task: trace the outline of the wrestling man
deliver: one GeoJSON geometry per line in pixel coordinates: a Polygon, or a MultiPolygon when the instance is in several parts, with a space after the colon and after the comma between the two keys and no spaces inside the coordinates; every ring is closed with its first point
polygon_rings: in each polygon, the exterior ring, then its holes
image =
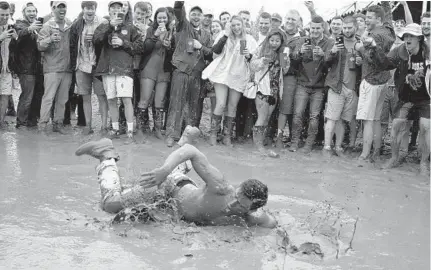
{"type": "Polygon", "coordinates": [[[89,155],[100,160],[100,164],[96,168],[102,196],[101,206],[104,211],[111,213],[117,213],[125,208],[145,202],[145,191],[156,186],[160,189],[167,190],[172,198],[176,199],[179,211],[182,219],[204,225],[227,225],[241,217],[248,225],[256,225],[268,228],[274,228],[277,224],[275,219],[263,211],[255,212],[266,204],[268,197],[268,189],[266,185],[255,179],[246,180],[236,188],[229,184],[220,171],[209,163],[205,155],[194,146],[199,136],[199,129],[188,126],[178,144],[180,148],[170,154],[162,166],[148,173],[143,174],[140,181],[140,185],[130,188],[122,188],[116,163],[119,159],[111,140],[105,138],[94,142],[89,142],[79,147],[76,151],[76,156],[89,155]],[[206,184],[199,188],[186,174],[191,170],[190,164],[206,184]]]}

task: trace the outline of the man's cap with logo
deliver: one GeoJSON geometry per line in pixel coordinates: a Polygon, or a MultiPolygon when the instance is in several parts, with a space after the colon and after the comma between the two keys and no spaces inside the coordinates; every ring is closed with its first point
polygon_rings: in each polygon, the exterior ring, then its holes
{"type": "Polygon", "coordinates": [[[62,4],[67,7],[67,5],[66,1],[54,1],[52,7],[57,7],[62,4]]]}
{"type": "Polygon", "coordinates": [[[273,15],[272,13],[271,19],[273,20],[277,20],[281,22],[282,22],[282,18],[280,14],[276,13],[274,13],[273,15]]]}
{"type": "Polygon", "coordinates": [[[197,10],[201,12],[202,14],[203,12],[203,11],[201,7],[199,6],[195,6],[191,8],[190,11],[191,12],[195,10],[197,10]]]}

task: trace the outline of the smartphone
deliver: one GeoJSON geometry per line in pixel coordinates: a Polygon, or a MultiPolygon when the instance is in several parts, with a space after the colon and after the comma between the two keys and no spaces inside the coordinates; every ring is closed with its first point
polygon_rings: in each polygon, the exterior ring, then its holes
{"type": "Polygon", "coordinates": [[[344,45],[344,36],[340,35],[336,37],[336,43],[340,45],[344,45]]]}
{"type": "Polygon", "coordinates": [[[308,46],[311,46],[311,39],[309,38],[305,38],[305,43],[304,44],[308,46]]]}
{"type": "Polygon", "coordinates": [[[7,28],[7,31],[14,29],[14,26],[10,24],[9,24],[7,28]]]}
{"type": "Polygon", "coordinates": [[[42,25],[44,21],[43,17],[38,17],[37,19],[38,23],[39,21],[42,25]]]}

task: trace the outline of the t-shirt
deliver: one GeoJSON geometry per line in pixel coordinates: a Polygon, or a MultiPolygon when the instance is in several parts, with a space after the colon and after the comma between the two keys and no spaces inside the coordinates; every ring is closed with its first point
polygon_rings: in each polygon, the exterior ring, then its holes
{"type": "MultiPolygon", "coordinates": [[[[427,91],[425,81],[425,77],[421,77],[421,86],[416,89],[418,90],[413,90],[409,84],[404,83],[404,90],[403,92],[407,102],[418,102],[423,101],[430,100],[430,97],[427,91]]],[[[427,69],[427,65],[429,65],[429,60],[425,60],[423,56],[422,47],[416,55],[411,55],[410,58],[408,70],[408,74],[413,74],[417,71],[422,70],[425,76],[427,69]]]]}

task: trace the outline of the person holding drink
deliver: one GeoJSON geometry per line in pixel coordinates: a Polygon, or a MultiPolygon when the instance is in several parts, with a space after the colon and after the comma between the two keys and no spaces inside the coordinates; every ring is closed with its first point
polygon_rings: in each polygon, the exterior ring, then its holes
{"type": "Polygon", "coordinates": [[[76,93],[82,96],[84,112],[86,121],[86,127],[83,131],[84,136],[93,133],[92,126],[92,110],[91,95],[93,91],[97,96],[99,103],[99,109],[101,116],[102,123],[101,130],[102,134],[107,134],[108,103],[102,81],[93,76],[96,65],[96,51],[93,45],[93,38],[95,29],[105,20],[95,15],[97,7],[97,1],[82,1],[81,5],[83,16],[74,21],[71,27],[70,44],[70,54],[72,69],[75,73],[76,79],[76,93]]]}
{"type": "MultiPolygon", "coordinates": [[[[344,151],[341,146],[344,139],[345,130],[343,120],[349,123],[354,122],[357,108],[359,87],[361,80],[361,73],[362,57],[354,49],[355,44],[359,41],[359,37],[354,34],[357,32],[358,25],[355,18],[348,16],[343,19],[342,34],[336,37],[336,42],[331,49],[325,56],[325,60],[329,68],[329,72],[326,78],[325,85],[329,88],[325,114],[327,120],[325,126],[325,145],[322,151],[324,156],[329,157],[333,154],[331,146],[334,131],[336,136],[335,153],[340,157],[344,156],[344,151]]],[[[350,146],[353,147],[355,142],[354,137],[356,130],[352,130],[350,136],[350,146]]]]}
{"type": "Polygon", "coordinates": [[[112,129],[109,136],[113,138],[118,138],[120,134],[119,129],[119,112],[117,100],[119,97],[123,101],[127,126],[127,131],[128,143],[133,142],[134,119],[132,99],[133,93],[133,56],[142,52],[143,46],[142,38],[138,30],[127,18],[130,18],[130,8],[127,14],[122,13],[123,3],[118,1],[112,1],[108,4],[110,17],[109,22],[103,23],[96,28],[93,39],[95,47],[101,50],[100,55],[97,60],[97,66],[95,72],[96,76],[101,76],[108,101],[109,108],[112,121],[112,129]]]}
{"type": "Polygon", "coordinates": [[[161,131],[163,122],[164,110],[164,102],[167,89],[171,77],[172,67],[171,63],[173,51],[173,40],[171,20],[167,8],[159,8],[155,13],[153,25],[147,31],[140,67],[141,72],[140,76],[141,86],[141,93],[140,100],[138,104],[138,119],[139,127],[143,133],[142,129],[145,123],[143,123],[145,115],[148,115],[148,107],[152,104],[153,95],[156,111],[154,116],[154,128],[155,134],[158,139],[163,139],[161,131]]]}
{"type": "Polygon", "coordinates": [[[225,27],[224,34],[220,34],[216,39],[213,51],[217,58],[204,70],[202,78],[211,80],[214,85],[216,96],[216,105],[212,116],[210,142],[211,145],[216,145],[217,141],[217,133],[220,128],[223,113],[225,113],[225,120],[223,131],[223,143],[228,146],[232,146],[231,137],[233,122],[236,115],[236,111],[239,100],[245,90],[251,74],[251,71],[247,62],[251,61],[252,53],[257,49],[257,43],[253,37],[246,33],[245,24],[240,16],[234,15],[225,27]],[[225,112],[226,102],[227,104],[227,112],[225,112]]]}
{"type": "Polygon", "coordinates": [[[299,147],[299,142],[303,126],[303,116],[308,103],[310,103],[310,117],[308,129],[308,135],[302,152],[306,154],[310,153],[318,132],[319,122],[319,118],[324,98],[324,84],[327,72],[327,67],[324,60],[324,55],[334,46],[334,40],[327,38],[324,34],[324,26],[325,22],[321,16],[314,16],[310,24],[310,36],[302,38],[298,41],[294,52],[292,56],[292,65],[296,66],[296,70],[298,70],[297,89],[295,95],[295,102],[292,135],[292,143],[290,149],[291,152],[296,152],[299,147]]]}
{"type": "Polygon", "coordinates": [[[273,151],[267,151],[264,147],[264,139],[269,120],[277,104],[281,99],[283,95],[283,77],[289,69],[290,63],[289,48],[284,46],[284,36],[281,29],[273,29],[268,35],[251,60],[251,67],[254,72],[254,81],[257,85],[257,92],[255,101],[258,115],[257,120],[253,129],[253,141],[261,154],[275,158],[280,156],[273,151]]]}

